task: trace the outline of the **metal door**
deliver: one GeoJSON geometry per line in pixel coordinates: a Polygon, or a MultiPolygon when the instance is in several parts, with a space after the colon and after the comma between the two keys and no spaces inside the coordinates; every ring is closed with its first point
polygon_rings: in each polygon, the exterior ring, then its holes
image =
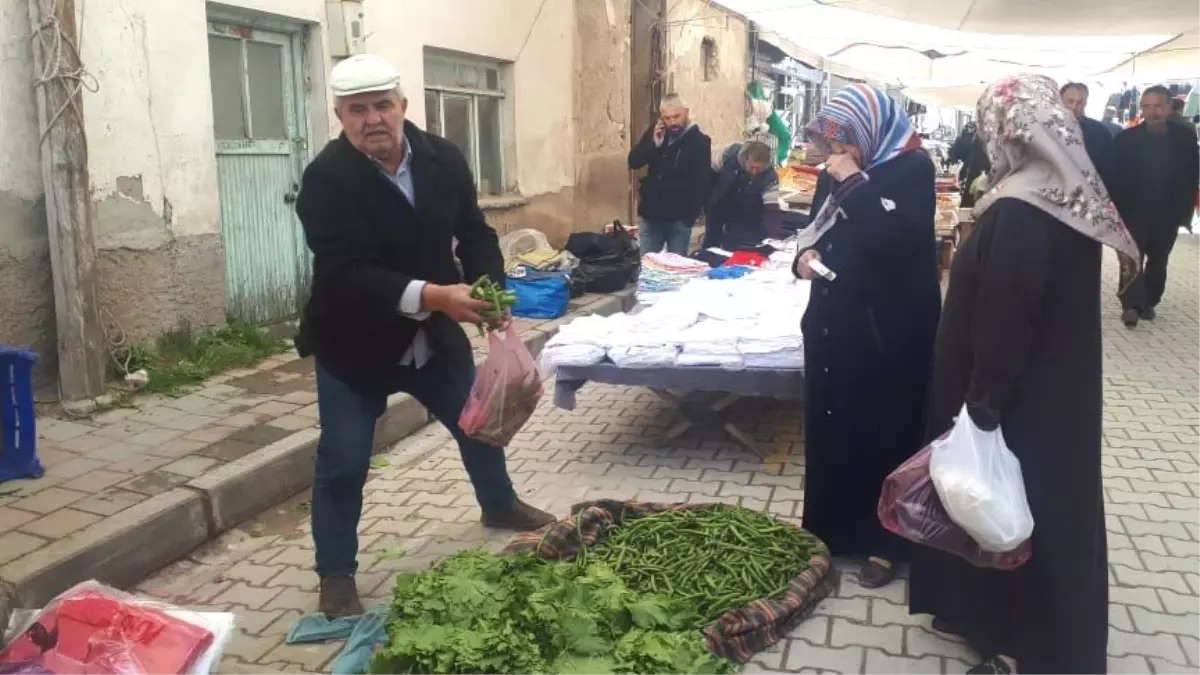
{"type": "Polygon", "coordinates": [[[307,297],[311,274],[310,258],[294,210],[306,141],[303,107],[296,76],[301,70],[299,36],[237,25],[210,22],[208,39],[221,218],[221,229],[225,252],[228,313],[255,325],[295,317],[307,297]]]}

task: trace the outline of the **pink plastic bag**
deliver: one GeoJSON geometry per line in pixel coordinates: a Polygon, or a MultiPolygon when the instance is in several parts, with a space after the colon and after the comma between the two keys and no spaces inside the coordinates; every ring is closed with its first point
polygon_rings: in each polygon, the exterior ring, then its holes
{"type": "Polygon", "coordinates": [[[1017,568],[1026,563],[1032,556],[1031,540],[1027,540],[1010,552],[996,553],[985,551],[960,527],[953,522],[941,503],[930,475],[931,448],[927,447],[912,457],[889,475],[885,480],[878,505],[877,515],[884,528],[900,537],[956,555],[979,567],[1009,570],[1017,568]]]}
{"type": "Polygon", "coordinates": [[[532,416],[543,393],[540,374],[531,354],[510,323],[505,329],[489,333],[489,351],[487,359],[478,368],[473,386],[459,419],[460,428],[471,438],[499,447],[505,447],[532,416]]]}

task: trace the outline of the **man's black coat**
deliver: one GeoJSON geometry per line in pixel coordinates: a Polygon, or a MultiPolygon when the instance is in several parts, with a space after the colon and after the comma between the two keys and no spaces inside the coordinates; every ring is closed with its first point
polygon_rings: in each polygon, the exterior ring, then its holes
{"type": "MultiPolygon", "coordinates": [[[[487,275],[497,283],[504,284],[503,260],[495,231],[488,225],[478,205],[474,181],[462,153],[447,140],[425,133],[407,121],[403,132],[411,148],[415,209],[373,161],[351,145],[344,135],[330,142],[305,170],[296,208],[314,258],[311,294],[296,343],[302,354],[311,352],[329,373],[362,393],[386,393],[421,324],[398,313],[401,296],[411,280],[422,280],[436,284],[453,284],[487,275]]],[[[447,316],[436,312],[424,323],[432,352],[447,359],[471,359],[471,346],[462,328],[447,316]]]]}
{"type": "Polygon", "coordinates": [[[664,141],[661,146],[656,146],[653,139],[653,128],[647,130],[628,156],[628,166],[632,171],[647,167],[647,174],[641,179],[638,208],[640,216],[649,223],[662,224],[681,222],[689,226],[694,225],[705,203],[711,178],[711,139],[693,124],[687,128],[675,142],[664,141]]]}
{"type": "Polygon", "coordinates": [[[1136,228],[1151,224],[1139,222],[1151,215],[1164,219],[1162,226],[1174,229],[1183,226],[1190,226],[1200,175],[1200,158],[1198,154],[1196,134],[1182,125],[1167,122],[1170,153],[1161,159],[1170,169],[1170,203],[1160,206],[1166,212],[1150,214],[1156,205],[1147,204],[1139,193],[1137,174],[1142,147],[1151,131],[1145,124],[1129,128],[1118,134],[1114,140],[1116,161],[1119,172],[1113,197],[1117,207],[1128,224],[1136,228]]]}

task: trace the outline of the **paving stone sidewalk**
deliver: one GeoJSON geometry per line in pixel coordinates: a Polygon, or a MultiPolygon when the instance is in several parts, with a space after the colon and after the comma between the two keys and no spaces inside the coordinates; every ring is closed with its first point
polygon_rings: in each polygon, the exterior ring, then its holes
{"type": "MultiPolygon", "coordinates": [[[[291,352],[268,359],[254,368],[224,373],[178,399],[159,395],[137,396],[132,407],[117,408],[88,418],[38,418],[38,454],[47,471],[41,480],[0,482],[0,596],[12,591],[19,605],[42,602],[72,584],[93,575],[126,574],[130,584],[248,516],[295,493],[311,482],[311,461],[302,456],[314,443],[318,425],[313,362],[291,352]],[[246,495],[246,482],[265,493],[246,495]]],[[[422,407],[403,395],[393,398],[379,432],[392,443],[425,424],[428,418],[422,407]]],[[[571,314],[619,311],[631,292],[609,296],[587,295],[572,302],[571,314]]],[[[563,321],[517,320],[517,330],[538,349],[563,321]]],[[[472,343],[481,357],[486,340],[473,336],[472,343]]]]}
{"type": "MultiPolygon", "coordinates": [[[[1170,288],[1157,322],[1130,332],[1121,327],[1111,285],[1116,269],[1105,265],[1105,428],[1104,467],[1110,547],[1110,673],[1200,673],[1200,472],[1198,461],[1200,330],[1197,237],[1181,237],[1172,265],[1170,288]]],[[[591,385],[580,392],[578,410],[568,413],[544,404],[508,452],[513,480],[530,502],[561,514],[583,498],[608,497],[664,501],[725,501],[795,519],[804,496],[804,457],[797,410],[779,404],[745,405],[736,411],[739,426],[752,431],[771,452],[764,461],[725,439],[722,430],[699,428],[667,447],[655,447],[654,440],[668,424],[671,416],[657,396],[636,389],[591,385]]],[[[325,670],[341,645],[287,646],[282,638],[293,621],[316,606],[309,519],[302,496],[233,531],[137,586],[138,591],[191,607],[235,611],[240,622],[220,672],[313,672],[325,670]]],[[[468,546],[503,546],[505,536],[479,526],[473,495],[453,444],[441,429],[432,425],[389,450],[390,465],[372,472],[361,527],[360,586],[372,602],[387,602],[395,572],[422,568],[445,555],[468,546]]],[[[747,665],[745,672],[962,673],[976,657],[962,643],[931,630],[927,617],[910,617],[906,611],[907,583],[903,578],[880,590],[863,589],[848,566],[840,590],[786,640],[747,665]]]]}

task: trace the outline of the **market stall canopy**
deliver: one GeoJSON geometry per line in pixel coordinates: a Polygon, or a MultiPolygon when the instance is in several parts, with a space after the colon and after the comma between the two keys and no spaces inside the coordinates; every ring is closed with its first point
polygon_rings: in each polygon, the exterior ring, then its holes
{"type": "Polygon", "coordinates": [[[849,0],[840,6],[848,9],[950,29],[976,33],[1026,35],[1129,36],[1168,35],[1163,42],[1130,55],[1100,72],[1135,80],[1175,79],[1200,77],[1200,9],[1194,0],[1063,0],[1054,4],[1043,0],[849,0]]]}
{"type": "Polygon", "coordinates": [[[906,87],[901,90],[902,93],[915,101],[932,108],[953,108],[974,111],[979,99],[988,85],[981,83],[980,84],[945,87],[906,87]]]}
{"type": "Polygon", "coordinates": [[[1198,14],[1196,0],[1060,0],[1054,3],[1043,0],[847,0],[835,4],[841,8],[959,31],[993,34],[1034,35],[1076,35],[1080,36],[1178,34],[1181,27],[1196,26],[1198,14]]]}
{"type": "Polygon", "coordinates": [[[1195,0],[1125,0],[1119,4],[1107,0],[1085,3],[1073,0],[1055,6],[1042,0],[977,0],[976,9],[966,13],[966,1],[901,0],[723,0],[725,4],[754,20],[769,37],[775,34],[822,56],[822,62],[811,64],[832,71],[836,68],[862,73],[879,82],[923,89],[939,89],[983,84],[1017,72],[1041,72],[1061,81],[1088,79],[1105,75],[1142,82],[1200,76],[1200,50],[1197,45],[1195,0]],[[933,20],[924,12],[946,7],[949,13],[933,20]],[[1120,6],[1120,18],[1114,20],[1112,7],[1120,6]],[[1093,12],[1108,18],[1099,22],[1093,12]],[[1180,35],[1181,26],[1191,31],[1180,35]],[[907,22],[891,17],[904,16],[907,22]]]}

